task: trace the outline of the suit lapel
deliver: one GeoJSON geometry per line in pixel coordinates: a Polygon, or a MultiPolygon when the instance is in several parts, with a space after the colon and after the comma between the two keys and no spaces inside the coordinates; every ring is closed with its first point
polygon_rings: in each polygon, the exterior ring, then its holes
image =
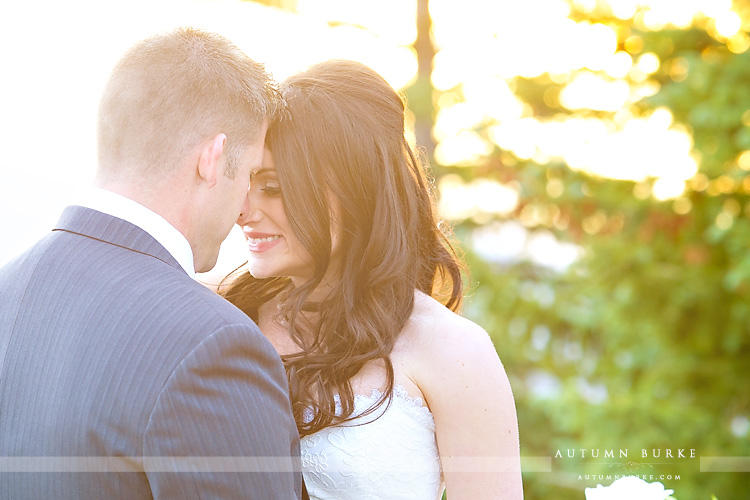
{"type": "Polygon", "coordinates": [[[60,219],[53,231],[64,231],[74,233],[133,251],[151,256],[163,262],[184,272],[182,268],[175,259],[160,243],[144,230],[127,221],[88,208],[77,206],[69,206],[64,210],[60,219]]]}

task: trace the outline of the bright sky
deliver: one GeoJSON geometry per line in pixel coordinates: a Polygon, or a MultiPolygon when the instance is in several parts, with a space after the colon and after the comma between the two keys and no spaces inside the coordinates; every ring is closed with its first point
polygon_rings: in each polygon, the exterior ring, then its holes
{"type": "MultiPolygon", "coordinates": [[[[111,67],[132,42],[150,35],[185,24],[223,33],[280,79],[312,63],[334,57],[357,59],[380,71],[397,89],[408,84],[416,72],[416,60],[410,46],[415,37],[415,0],[298,0],[298,15],[237,0],[5,0],[0,8],[0,55],[4,76],[0,84],[0,235],[0,266],[50,230],[63,207],[75,201],[92,181],[95,164],[95,119],[98,99],[111,67]]],[[[632,116],[627,109],[630,104],[659,90],[648,78],[661,64],[654,54],[641,53],[637,39],[618,52],[616,33],[607,26],[569,20],[571,2],[586,10],[595,8],[597,0],[430,0],[437,53],[432,83],[443,92],[434,132],[437,142],[436,161],[446,164],[473,164],[491,152],[490,140],[523,161],[531,159],[541,164],[562,159],[573,168],[611,178],[641,180],[651,177],[659,180],[652,196],[660,200],[678,196],[697,168],[690,137],[665,108],[647,116],[632,116]],[[531,107],[514,96],[512,79],[517,76],[533,77],[546,73],[565,86],[558,96],[549,96],[571,110],[590,109],[614,112],[612,120],[561,116],[543,121],[531,115],[531,107]],[[484,139],[474,130],[477,123],[493,123],[484,139]]],[[[750,42],[728,0],[598,0],[616,16],[630,19],[639,7],[651,7],[635,19],[643,28],[687,27],[697,15],[708,17],[711,33],[737,51],[748,49],[750,42]]],[[[518,187],[482,180],[466,186],[454,177],[441,183],[445,215],[458,218],[512,212],[518,201],[518,187]]],[[[236,232],[225,245],[224,269],[241,258],[242,244],[236,232]]]]}

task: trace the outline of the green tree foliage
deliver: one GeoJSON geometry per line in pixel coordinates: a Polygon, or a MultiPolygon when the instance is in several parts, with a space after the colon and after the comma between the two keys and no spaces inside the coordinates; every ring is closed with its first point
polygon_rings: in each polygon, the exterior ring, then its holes
{"type": "MultiPolygon", "coordinates": [[[[643,43],[642,52],[655,52],[662,64],[652,76],[660,91],[633,106],[636,116],[664,106],[692,134],[700,171],[688,182],[682,198],[660,202],[651,196],[651,182],[614,181],[580,173],[560,163],[542,164],[520,160],[499,149],[475,168],[442,168],[439,173],[458,172],[466,179],[482,176],[505,182],[516,180],[521,186],[521,203],[511,218],[523,220],[522,212],[536,206],[541,216],[523,221],[529,231],[552,231],[558,239],[581,246],[584,255],[564,272],[549,271],[527,262],[500,266],[468,253],[473,284],[466,313],[491,333],[515,388],[523,456],[553,456],[559,448],[563,458],[553,458],[553,473],[529,472],[524,475],[526,498],[582,499],[584,487],[612,481],[599,479],[600,474],[679,475],[680,480],[661,480],[680,500],[745,497],[750,485],[749,473],[700,473],[698,459],[668,459],[665,449],[695,449],[696,456],[750,456],[750,436],[732,430],[732,423],[750,416],[750,185],[749,164],[737,159],[750,147],[750,51],[733,53],[724,42],[707,35],[707,26],[698,22],[690,29],[651,32],[639,30],[633,21],[620,21],[602,11],[575,14],[577,20],[606,23],[617,30],[620,46],[633,36],[643,43]],[[615,449],[615,459],[604,459],[604,450],[615,449]],[[619,449],[628,449],[628,460],[618,457],[619,449]],[[591,458],[591,450],[601,450],[598,459],[591,458]],[[577,479],[587,474],[596,476],[593,480],[577,479]],[[662,450],[658,459],[652,456],[653,449],[662,450]],[[575,458],[567,458],[567,450],[575,450],[575,458]]],[[[545,75],[534,79],[516,79],[516,92],[541,118],[559,114],[595,116],[595,111],[572,112],[544,98],[545,92],[562,88],[545,75]]],[[[469,247],[477,223],[465,220],[456,227],[469,247]]]]}

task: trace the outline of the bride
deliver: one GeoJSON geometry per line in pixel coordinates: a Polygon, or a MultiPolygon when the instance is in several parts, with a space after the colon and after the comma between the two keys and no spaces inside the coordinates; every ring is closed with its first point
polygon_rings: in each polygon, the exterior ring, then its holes
{"type": "Polygon", "coordinates": [[[456,313],[461,303],[462,282],[458,260],[435,218],[435,211],[421,163],[404,136],[404,102],[382,77],[364,65],[349,61],[327,61],[288,79],[282,88],[287,105],[284,115],[269,126],[263,166],[253,171],[248,195],[250,210],[239,218],[249,246],[248,272],[234,281],[222,294],[254,318],[285,361],[293,409],[301,438],[303,474],[312,499],[382,499],[437,500],[446,488],[451,499],[522,499],[517,417],[508,378],[486,331],[456,313]]]}

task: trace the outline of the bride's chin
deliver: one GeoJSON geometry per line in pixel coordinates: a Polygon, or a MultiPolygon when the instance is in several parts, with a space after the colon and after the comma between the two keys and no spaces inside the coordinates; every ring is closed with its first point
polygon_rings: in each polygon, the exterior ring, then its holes
{"type": "Polygon", "coordinates": [[[264,279],[272,277],[269,273],[265,272],[264,271],[264,270],[251,267],[250,268],[249,266],[248,271],[254,278],[259,279],[264,279]]]}

